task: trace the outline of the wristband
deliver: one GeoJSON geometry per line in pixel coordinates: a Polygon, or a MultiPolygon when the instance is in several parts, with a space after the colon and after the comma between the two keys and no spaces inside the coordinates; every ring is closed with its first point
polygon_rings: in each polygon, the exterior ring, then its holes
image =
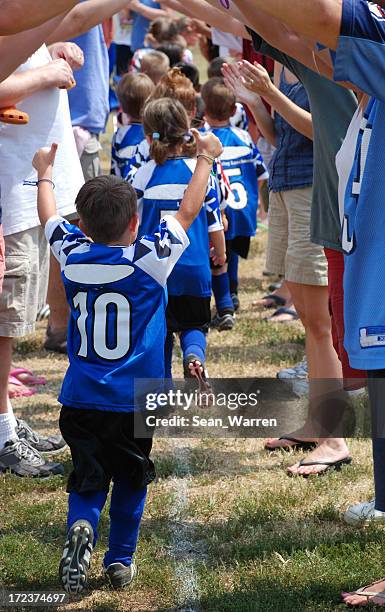
{"type": "Polygon", "coordinates": [[[55,189],[55,184],[52,180],[48,179],[40,179],[36,181],[31,181],[25,180],[23,184],[25,186],[34,186],[38,187],[39,183],[46,182],[50,183],[51,184],[53,189],[55,189]]]}
{"type": "Polygon", "coordinates": [[[214,164],[215,160],[216,159],[208,155],[204,154],[198,154],[197,157],[198,160],[201,157],[207,160],[211,165],[214,164]]]}

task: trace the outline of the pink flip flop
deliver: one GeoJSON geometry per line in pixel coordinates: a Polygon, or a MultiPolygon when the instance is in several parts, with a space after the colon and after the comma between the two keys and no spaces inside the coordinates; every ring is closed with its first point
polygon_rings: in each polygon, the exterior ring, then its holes
{"type": "Polygon", "coordinates": [[[12,399],[24,397],[30,397],[34,395],[36,391],[32,389],[27,387],[18,379],[11,375],[10,374],[8,381],[11,384],[20,389],[18,390],[8,392],[9,398],[12,399]]]}
{"type": "Polygon", "coordinates": [[[31,387],[45,385],[47,381],[45,377],[41,376],[36,376],[29,370],[21,367],[13,369],[10,373],[10,376],[17,379],[20,383],[26,386],[33,386],[31,387]],[[19,377],[20,374],[25,375],[25,379],[19,377]]]}

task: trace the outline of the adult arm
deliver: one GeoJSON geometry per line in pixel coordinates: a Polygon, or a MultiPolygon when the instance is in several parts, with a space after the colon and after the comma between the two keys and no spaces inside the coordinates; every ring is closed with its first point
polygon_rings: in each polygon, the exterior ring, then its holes
{"type": "Polygon", "coordinates": [[[60,15],[38,27],[12,36],[0,36],[0,82],[13,73],[16,68],[26,61],[28,57],[40,47],[44,43],[51,32],[58,26],[63,17],[60,15]]]}
{"type": "Polygon", "coordinates": [[[310,4],[308,0],[236,0],[232,0],[242,13],[250,8],[264,12],[271,17],[276,18],[285,23],[294,31],[310,39],[321,43],[334,50],[337,48],[338,40],[340,34],[342,14],[343,0],[313,0],[310,4]]]}
{"type": "Polygon", "coordinates": [[[166,17],[170,16],[170,11],[166,8],[162,8],[167,5],[163,2],[160,2],[161,6],[161,9],[149,7],[141,3],[140,0],[131,0],[128,5],[130,11],[136,12],[151,21],[161,17],[166,17]]]}
{"type": "Polygon", "coordinates": [[[81,35],[110,17],[122,9],[127,7],[127,0],[86,0],[73,8],[63,19],[60,24],[51,34],[48,38],[47,44],[51,44],[55,42],[71,39],[81,35]]]}
{"type": "Polygon", "coordinates": [[[35,93],[42,90],[56,87],[67,88],[71,86],[74,80],[72,70],[67,62],[62,59],[57,59],[41,67],[26,71],[14,74],[9,77],[0,84],[0,108],[16,105],[20,101],[29,97],[35,93]]]}
{"type": "Polygon", "coordinates": [[[189,0],[188,4],[180,0],[164,0],[163,4],[174,10],[193,18],[199,19],[224,32],[230,33],[234,35],[249,39],[250,36],[244,25],[237,19],[216,8],[204,0],[189,0]]]}
{"type": "Polygon", "coordinates": [[[311,113],[294,103],[277,88],[272,82],[267,72],[264,67],[258,64],[253,65],[245,60],[240,63],[240,73],[243,78],[246,87],[252,92],[260,96],[270,104],[274,110],[280,114],[294,129],[310,139],[313,139],[313,129],[311,113]]]}
{"type": "Polygon", "coordinates": [[[274,123],[273,119],[267,110],[260,96],[246,87],[244,78],[242,76],[238,64],[224,64],[222,70],[226,85],[231,89],[239,102],[246,104],[253,116],[260,132],[267,141],[274,146],[276,146],[276,137],[274,123]]]}
{"type": "Polygon", "coordinates": [[[10,35],[34,28],[56,16],[74,7],[78,0],[52,0],[48,3],[47,0],[33,0],[33,7],[30,0],[0,0],[0,34],[3,36],[10,35]]]}

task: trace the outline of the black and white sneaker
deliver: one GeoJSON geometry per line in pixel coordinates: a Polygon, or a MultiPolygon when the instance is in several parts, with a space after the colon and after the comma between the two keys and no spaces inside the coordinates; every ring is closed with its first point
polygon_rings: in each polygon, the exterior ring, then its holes
{"type": "Polygon", "coordinates": [[[137,566],[133,560],[130,566],[125,566],[119,562],[110,564],[107,568],[104,568],[104,572],[109,581],[112,588],[117,589],[122,589],[130,585],[132,581],[133,581],[137,574],[137,566]]]}
{"type": "Polygon", "coordinates": [[[219,332],[224,331],[229,331],[233,329],[235,322],[234,314],[227,313],[221,316],[217,313],[215,317],[211,320],[211,327],[217,329],[219,332]]]}
{"type": "Polygon", "coordinates": [[[90,523],[85,520],[78,520],[72,526],[68,532],[61,561],[59,567],[59,578],[64,589],[67,593],[74,594],[80,593],[86,585],[92,555],[94,538],[93,529],[90,523]]]}
{"type": "Polygon", "coordinates": [[[64,471],[63,466],[58,463],[47,463],[36,449],[30,446],[26,440],[16,439],[8,441],[0,452],[0,473],[10,473],[22,477],[47,478],[53,475],[63,475],[64,471]]]}
{"type": "Polygon", "coordinates": [[[30,445],[40,453],[53,455],[62,452],[66,445],[65,441],[61,435],[52,435],[45,437],[34,431],[24,420],[16,419],[17,423],[16,432],[19,438],[27,441],[30,445]]]}

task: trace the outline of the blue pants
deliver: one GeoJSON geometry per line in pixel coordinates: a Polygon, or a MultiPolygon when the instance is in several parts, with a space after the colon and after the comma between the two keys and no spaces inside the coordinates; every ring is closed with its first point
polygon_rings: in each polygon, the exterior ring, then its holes
{"type": "MultiPolygon", "coordinates": [[[[115,479],[112,491],[110,510],[110,522],[109,547],[104,559],[104,566],[108,567],[112,563],[119,562],[126,566],[130,565],[137,546],[140,524],[144,509],[147,491],[147,487],[139,489],[134,489],[127,480],[115,479]]],[[[68,529],[79,519],[87,520],[92,526],[94,533],[94,546],[98,538],[98,527],[100,516],[107,499],[108,491],[98,491],[85,494],[73,492],[69,493],[68,512],[68,529]]]]}

